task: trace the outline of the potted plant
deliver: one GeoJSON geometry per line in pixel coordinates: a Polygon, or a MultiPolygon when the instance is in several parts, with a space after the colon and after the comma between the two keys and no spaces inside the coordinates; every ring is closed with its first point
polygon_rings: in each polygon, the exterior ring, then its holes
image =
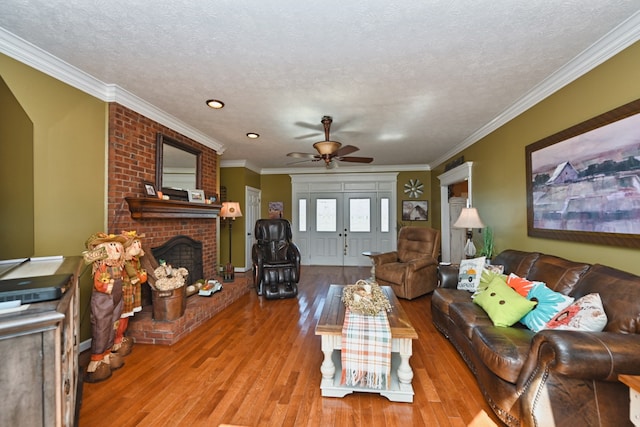
{"type": "Polygon", "coordinates": [[[493,231],[491,227],[485,227],[483,234],[483,246],[479,253],[480,256],[485,256],[488,262],[493,257],[495,248],[494,247],[494,238],[493,231]]]}

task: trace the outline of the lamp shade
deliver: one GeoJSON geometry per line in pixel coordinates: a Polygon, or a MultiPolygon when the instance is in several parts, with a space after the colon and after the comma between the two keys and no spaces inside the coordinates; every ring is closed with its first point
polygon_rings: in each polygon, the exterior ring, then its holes
{"type": "Polygon", "coordinates": [[[242,213],[238,202],[223,202],[222,207],[220,212],[220,216],[224,218],[233,218],[242,217],[242,213]]]}
{"type": "Polygon", "coordinates": [[[330,155],[336,151],[341,147],[341,143],[336,141],[330,141],[326,140],[328,141],[323,141],[317,142],[313,144],[314,148],[318,151],[320,155],[330,155]]]}
{"type": "Polygon", "coordinates": [[[453,227],[458,228],[464,228],[471,229],[475,228],[478,229],[486,227],[480,218],[476,208],[468,207],[470,208],[463,208],[458,218],[453,225],[453,227]]]}

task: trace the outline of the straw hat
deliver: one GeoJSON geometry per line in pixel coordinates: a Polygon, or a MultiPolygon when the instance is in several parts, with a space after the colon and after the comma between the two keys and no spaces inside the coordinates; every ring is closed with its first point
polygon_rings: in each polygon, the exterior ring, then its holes
{"type": "Polygon", "coordinates": [[[110,242],[118,242],[124,245],[126,243],[127,239],[124,235],[107,234],[103,232],[98,232],[90,236],[85,243],[85,247],[90,250],[94,249],[99,245],[103,243],[110,242]]]}

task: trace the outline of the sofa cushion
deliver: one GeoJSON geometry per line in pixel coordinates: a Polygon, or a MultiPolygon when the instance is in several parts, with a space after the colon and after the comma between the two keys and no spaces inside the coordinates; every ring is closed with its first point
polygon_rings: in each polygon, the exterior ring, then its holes
{"type": "Polygon", "coordinates": [[[541,255],[532,266],[528,274],[526,275],[527,279],[543,282],[552,290],[568,295],[580,278],[589,268],[589,264],[570,261],[559,257],[548,255],[541,255]]]}
{"type": "Polygon", "coordinates": [[[493,322],[486,312],[480,307],[478,305],[471,302],[458,302],[452,304],[449,308],[449,315],[452,322],[458,329],[462,331],[465,337],[469,340],[471,340],[474,328],[478,326],[493,326],[493,322]]]}
{"type": "Polygon", "coordinates": [[[571,295],[577,299],[590,293],[599,293],[601,298],[604,309],[608,317],[608,323],[604,330],[610,332],[640,334],[640,313],[638,309],[638,302],[640,298],[640,281],[636,275],[606,266],[596,264],[590,268],[577,285],[571,295]]]}
{"type": "Polygon", "coordinates": [[[535,332],[537,332],[545,328],[545,326],[554,316],[574,302],[574,298],[566,296],[558,292],[553,291],[538,281],[532,288],[527,295],[527,299],[536,302],[536,306],[519,321],[535,332]]]}
{"type": "Polygon", "coordinates": [[[495,277],[489,284],[487,289],[477,294],[473,301],[485,310],[493,322],[495,326],[509,327],[517,322],[535,306],[535,302],[529,301],[507,285],[505,281],[500,277],[495,277]]]}
{"type": "Polygon", "coordinates": [[[487,367],[496,375],[504,380],[515,384],[518,378],[520,372],[528,356],[530,348],[530,343],[535,333],[528,329],[520,327],[503,328],[492,326],[479,326],[473,329],[472,344],[478,356],[487,367]]]}
{"type": "Polygon", "coordinates": [[[470,296],[472,295],[469,292],[450,288],[438,288],[432,293],[431,303],[432,307],[449,316],[450,307],[453,303],[464,302],[471,302],[470,296]]]}
{"type": "Polygon", "coordinates": [[[569,330],[599,332],[603,330],[607,324],[607,317],[602,305],[601,297],[596,292],[582,297],[561,311],[550,320],[546,325],[547,329],[569,330]]]}
{"type": "Polygon", "coordinates": [[[499,264],[504,266],[504,273],[513,273],[521,277],[527,277],[529,271],[534,262],[538,259],[541,254],[536,252],[527,252],[515,250],[505,250],[496,256],[492,261],[493,264],[499,264]]]}

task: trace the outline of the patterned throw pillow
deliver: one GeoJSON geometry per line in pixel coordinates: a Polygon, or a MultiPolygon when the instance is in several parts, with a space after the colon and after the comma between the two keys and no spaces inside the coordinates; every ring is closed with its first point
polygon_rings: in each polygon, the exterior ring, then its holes
{"type": "Polygon", "coordinates": [[[537,283],[543,283],[541,282],[537,282],[531,281],[525,278],[522,278],[512,273],[507,277],[507,284],[522,296],[527,297],[528,293],[533,287],[537,283]]]}
{"type": "Polygon", "coordinates": [[[545,328],[546,323],[550,321],[554,316],[574,302],[574,298],[559,293],[552,290],[542,283],[535,283],[527,295],[527,299],[537,303],[533,310],[526,314],[520,321],[522,323],[530,329],[537,332],[545,328]]]}
{"type": "Polygon", "coordinates": [[[584,296],[562,310],[549,321],[546,325],[546,329],[571,330],[600,332],[606,327],[608,319],[604,310],[600,296],[596,293],[592,293],[584,296]]]}
{"type": "Polygon", "coordinates": [[[472,299],[476,297],[479,293],[485,290],[494,278],[498,277],[502,280],[506,282],[506,276],[500,273],[499,273],[492,269],[486,268],[486,265],[480,276],[480,280],[475,292],[471,296],[472,299]]]}
{"type": "Polygon", "coordinates": [[[493,322],[495,326],[500,326],[507,327],[513,325],[534,307],[535,303],[528,300],[509,287],[501,277],[494,277],[487,289],[477,294],[473,301],[485,310],[493,322]]]}
{"type": "Polygon", "coordinates": [[[477,290],[480,279],[485,263],[486,257],[477,257],[479,258],[461,260],[460,264],[457,289],[468,290],[466,291],[474,292],[477,290]]]}

